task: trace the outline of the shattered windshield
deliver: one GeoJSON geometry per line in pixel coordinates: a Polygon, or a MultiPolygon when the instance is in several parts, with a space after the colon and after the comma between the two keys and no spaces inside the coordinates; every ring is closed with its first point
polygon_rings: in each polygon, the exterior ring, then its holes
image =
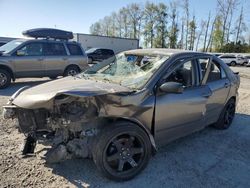
{"type": "Polygon", "coordinates": [[[122,86],[128,87],[132,89],[137,89],[142,88],[154,73],[170,56],[164,55],[155,55],[149,54],[145,55],[139,54],[129,54],[121,53],[113,57],[112,57],[97,64],[93,66],[85,72],[80,74],[80,76],[88,79],[95,80],[104,81],[118,84],[122,86]]]}

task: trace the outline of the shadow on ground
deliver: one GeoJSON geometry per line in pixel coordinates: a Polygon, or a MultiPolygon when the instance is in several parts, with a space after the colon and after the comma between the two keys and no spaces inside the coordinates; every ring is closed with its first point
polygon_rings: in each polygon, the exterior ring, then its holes
{"type": "Polygon", "coordinates": [[[49,166],[55,174],[62,176],[72,183],[77,187],[84,187],[89,185],[92,187],[131,187],[132,184],[135,187],[176,187],[250,187],[249,177],[250,179],[250,136],[250,116],[245,114],[237,114],[232,125],[229,129],[223,131],[214,129],[209,127],[201,131],[175,141],[165,147],[161,148],[156,155],[152,157],[146,169],[138,176],[131,181],[123,182],[114,182],[102,177],[97,170],[92,160],[71,160],[49,166]]]}
{"type": "Polygon", "coordinates": [[[0,90],[0,96],[10,96],[14,94],[17,90],[25,86],[30,86],[30,87],[40,84],[50,81],[51,81],[50,79],[46,79],[45,81],[44,79],[42,80],[29,81],[23,82],[17,82],[11,83],[11,84],[8,88],[0,90]]]}

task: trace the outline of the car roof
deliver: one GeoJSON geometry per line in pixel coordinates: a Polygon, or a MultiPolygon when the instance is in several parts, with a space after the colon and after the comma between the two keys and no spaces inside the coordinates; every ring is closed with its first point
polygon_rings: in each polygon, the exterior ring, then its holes
{"type": "Polygon", "coordinates": [[[128,54],[139,55],[165,55],[169,56],[177,54],[189,54],[193,55],[197,54],[202,55],[211,55],[209,54],[200,52],[196,52],[187,50],[177,49],[158,48],[150,48],[148,49],[137,49],[125,51],[124,53],[130,55],[128,54]]]}

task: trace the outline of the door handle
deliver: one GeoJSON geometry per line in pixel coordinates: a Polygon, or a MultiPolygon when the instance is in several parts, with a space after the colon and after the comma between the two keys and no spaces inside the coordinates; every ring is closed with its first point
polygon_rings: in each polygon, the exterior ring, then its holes
{"type": "Polygon", "coordinates": [[[225,83],[224,86],[226,88],[228,88],[230,84],[229,83],[225,83]]]}

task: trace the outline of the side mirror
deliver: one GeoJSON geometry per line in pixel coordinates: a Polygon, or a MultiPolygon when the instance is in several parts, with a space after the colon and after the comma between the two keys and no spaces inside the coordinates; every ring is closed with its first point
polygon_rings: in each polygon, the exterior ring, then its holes
{"type": "Polygon", "coordinates": [[[182,84],[177,82],[165,82],[167,83],[163,83],[159,88],[160,88],[160,91],[167,93],[175,93],[179,94],[184,92],[183,91],[184,89],[182,84]]]}
{"type": "Polygon", "coordinates": [[[18,55],[16,56],[24,56],[25,54],[25,52],[21,50],[17,50],[16,54],[18,55]]]}

